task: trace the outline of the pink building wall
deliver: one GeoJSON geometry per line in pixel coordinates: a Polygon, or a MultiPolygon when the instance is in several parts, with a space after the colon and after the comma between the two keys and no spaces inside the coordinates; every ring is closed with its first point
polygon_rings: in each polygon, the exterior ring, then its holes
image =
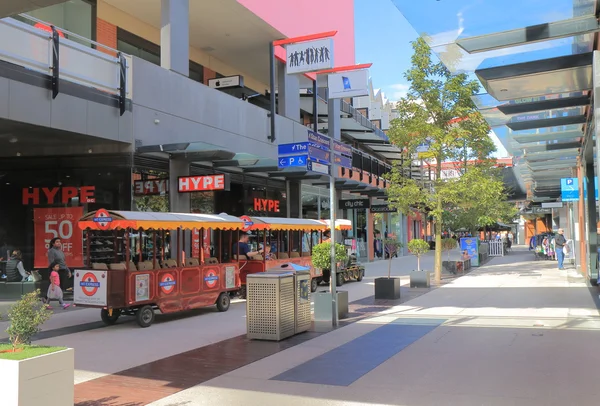
{"type": "Polygon", "coordinates": [[[334,38],[335,66],[355,65],[354,4],[354,0],[236,0],[241,4],[287,37],[294,37],[335,30],[339,31],[334,38]]]}

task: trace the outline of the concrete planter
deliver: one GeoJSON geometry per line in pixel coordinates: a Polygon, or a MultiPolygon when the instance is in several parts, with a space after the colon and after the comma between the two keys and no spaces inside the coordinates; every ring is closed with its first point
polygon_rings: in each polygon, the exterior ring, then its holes
{"type": "MultiPolygon", "coordinates": [[[[320,291],[322,292],[317,292],[313,295],[314,299],[314,317],[315,323],[327,323],[331,324],[332,316],[332,297],[330,292],[326,291],[320,291]]],[[[348,291],[336,291],[337,299],[338,320],[345,319],[348,315],[348,291]]]]}
{"type": "Polygon", "coordinates": [[[73,405],[74,401],[74,349],[66,349],[60,351],[28,359],[16,361],[0,359],[0,377],[2,397],[1,406],[62,406],[73,405]]]}
{"type": "Polygon", "coordinates": [[[431,272],[427,271],[415,271],[410,274],[410,288],[430,288],[430,280],[431,272]]]}
{"type": "Polygon", "coordinates": [[[400,298],[400,278],[389,278],[383,277],[381,278],[375,278],[375,299],[396,300],[400,298]]]}

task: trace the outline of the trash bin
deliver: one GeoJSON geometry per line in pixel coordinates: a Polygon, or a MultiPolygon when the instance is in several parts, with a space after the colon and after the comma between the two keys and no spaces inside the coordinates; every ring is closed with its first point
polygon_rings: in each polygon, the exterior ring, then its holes
{"type": "Polygon", "coordinates": [[[279,267],[269,269],[266,273],[269,274],[279,274],[292,273],[294,277],[295,299],[294,313],[295,317],[295,334],[307,331],[311,328],[312,323],[310,283],[311,281],[310,268],[295,264],[291,263],[287,264],[284,264],[279,267]]]}
{"type": "Polygon", "coordinates": [[[293,272],[283,272],[281,273],[264,273],[248,274],[247,279],[247,335],[249,339],[272,340],[279,341],[295,334],[295,280],[293,272]]]}

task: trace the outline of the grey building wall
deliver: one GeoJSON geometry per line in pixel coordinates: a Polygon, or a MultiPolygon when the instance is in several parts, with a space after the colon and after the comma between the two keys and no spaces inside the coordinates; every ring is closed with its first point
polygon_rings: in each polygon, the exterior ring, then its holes
{"type": "Polygon", "coordinates": [[[202,149],[224,149],[235,152],[249,153],[265,158],[277,158],[277,143],[283,143],[307,140],[307,127],[281,116],[276,116],[276,140],[273,144],[268,138],[270,134],[270,120],[268,111],[201,84],[179,74],[164,69],[134,56],[132,64],[133,72],[133,131],[137,146],[143,146],[182,143],[202,143],[202,149]]]}

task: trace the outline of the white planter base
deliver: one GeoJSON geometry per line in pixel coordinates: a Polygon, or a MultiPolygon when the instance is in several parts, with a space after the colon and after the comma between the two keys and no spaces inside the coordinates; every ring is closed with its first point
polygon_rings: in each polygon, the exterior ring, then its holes
{"type": "Polygon", "coordinates": [[[23,360],[17,361],[0,359],[0,377],[2,397],[0,404],[4,406],[73,406],[74,402],[74,349],[66,349],[61,351],[23,360]]]}

